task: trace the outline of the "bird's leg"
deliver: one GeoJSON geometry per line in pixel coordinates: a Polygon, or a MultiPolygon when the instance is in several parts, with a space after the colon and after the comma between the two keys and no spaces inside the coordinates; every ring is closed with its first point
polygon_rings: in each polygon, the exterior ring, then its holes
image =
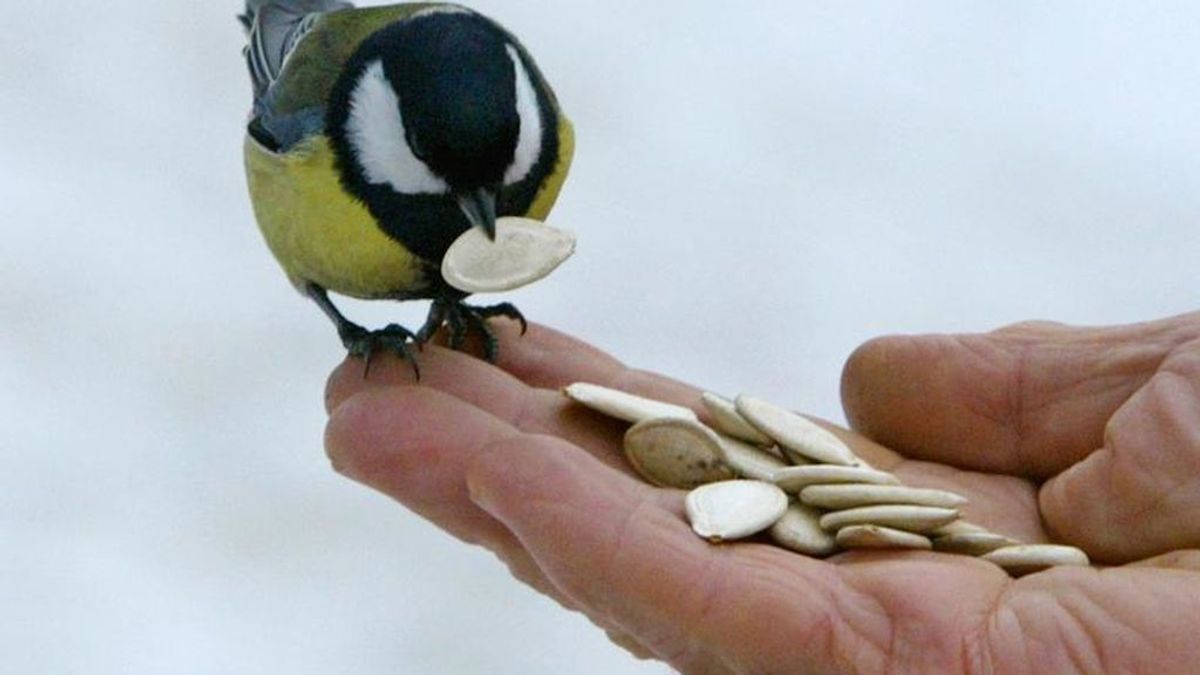
{"type": "Polygon", "coordinates": [[[458,305],[453,305],[451,309],[446,312],[446,321],[450,330],[450,337],[449,344],[450,348],[457,350],[462,350],[465,344],[467,329],[466,317],[462,311],[458,309],[458,305]]]}
{"type": "Polygon", "coordinates": [[[484,357],[490,363],[495,362],[498,355],[498,342],[493,332],[487,323],[487,319],[498,316],[517,321],[521,327],[521,336],[527,332],[528,324],[522,313],[512,303],[500,303],[500,304],[482,307],[476,307],[461,305],[465,311],[469,321],[474,325],[484,341],[484,357]]]}
{"type": "Polygon", "coordinates": [[[489,362],[495,362],[498,355],[498,342],[486,319],[501,316],[519,321],[522,335],[527,331],[527,322],[519,310],[510,303],[502,303],[497,305],[482,307],[467,305],[460,299],[434,299],[426,323],[417,331],[415,339],[419,344],[424,343],[445,323],[450,329],[449,346],[453,349],[462,350],[467,335],[472,329],[483,338],[484,357],[489,362]]]}
{"type": "Polygon", "coordinates": [[[430,339],[433,335],[447,319],[447,314],[450,306],[454,303],[440,300],[434,300],[431,305],[426,321],[417,332],[415,339],[418,345],[422,345],[430,339]]]}
{"type": "Polygon", "coordinates": [[[388,349],[410,363],[416,377],[420,378],[419,368],[411,348],[416,338],[412,332],[397,324],[391,324],[380,330],[370,331],[348,320],[336,307],[329,298],[326,290],[317,284],[308,283],[305,288],[306,293],[335,324],[339,336],[350,355],[363,358],[365,362],[364,377],[369,373],[371,359],[374,353],[380,349],[388,349]]]}

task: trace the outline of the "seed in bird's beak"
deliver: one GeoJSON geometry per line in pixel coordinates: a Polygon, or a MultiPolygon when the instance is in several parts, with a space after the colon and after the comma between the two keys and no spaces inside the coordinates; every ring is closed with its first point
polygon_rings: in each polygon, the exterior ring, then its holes
{"type": "Polygon", "coordinates": [[[456,198],[462,211],[472,225],[481,228],[487,235],[489,240],[495,241],[496,235],[496,204],[497,198],[494,190],[486,187],[481,187],[457,193],[456,198]]]}
{"type": "Polygon", "coordinates": [[[495,220],[496,231],[494,240],[489,240],[483,228],[469,228],[454,241],[444,254],[441,266],[442,276],[449,285],[467,293],[499,292],[524,286],[548,275],[570,256],[575,248],[575,236],[570,231],[550,226],[535,220],[505,216],[495,220]]]}

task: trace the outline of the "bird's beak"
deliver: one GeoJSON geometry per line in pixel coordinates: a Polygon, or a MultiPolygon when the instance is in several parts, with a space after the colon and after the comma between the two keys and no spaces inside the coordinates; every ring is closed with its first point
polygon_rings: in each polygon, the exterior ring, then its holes
{"type": "Polygon", "coordinates": [[[494,188],[481,187],[466,191],[457,193],[456,198],[462,211],[473,226],[481,227],[491,241],[495,241],[496,235],[496,207],[497,197],[494,188]]]}

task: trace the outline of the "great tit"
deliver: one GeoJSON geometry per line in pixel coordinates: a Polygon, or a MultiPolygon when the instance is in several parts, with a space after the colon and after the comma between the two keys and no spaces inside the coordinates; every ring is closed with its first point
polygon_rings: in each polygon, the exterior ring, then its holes
{"type": "Polygon", "coordinates": [[[467,294],[450,287],[440,275],[440,264],[449,244],[472,226],[494,238],[496,217],[512,215],[545,220],[566,177],[574,149],[573,129],[532,58],[516,38],[492,20],[459,5],[426,3],[359,8],[338,0],[247,0],[246,12],[239,17],[247,33],[246,57],[255,94],[244,145],[246,171],[256,219],[266,242],[293,284],[330,317],[349,353],[367,358],[378,349],[390,349],[411,360],[410,347],[427,341],[444,323],[450,327],[450,346],[461,348],[469,329],[483,336],[485,356],[494,361],[498,346],[485,320],[501,315],[526,323],[511,303],[480,307],[463,304],[467,294]],[[364,299],[432,299],[428,320],[415,334],[396,324],[371,332],[347,319],[331,302],[327,291],[364,299]]]}

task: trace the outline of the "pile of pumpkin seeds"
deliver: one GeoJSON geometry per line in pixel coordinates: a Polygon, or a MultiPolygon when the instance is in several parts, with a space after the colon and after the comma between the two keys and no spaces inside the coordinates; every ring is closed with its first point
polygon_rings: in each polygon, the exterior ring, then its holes
{"type": "Polygon", "coordinates": [[[588,383],[574,383],[563,390],[571,400],[631,424],[624,437],[624,454],[637,473],[653,485],[688,490],[685,509],[693,531],[714,544],[765,533],[778,545],[809,556],[824,557],[849,549],[931,550],[974,556],[992,562],[1016,577],[1060,565],[1089,565],[1087,554],[1071,546],[1024,543],[961,519],[960,510],[969,500],[951,491],[904,486],[895,475],[872,468],[835,435],[804,417],[765,401],[743,395],[732,400],[707,392],[700,399],[711,425],[703,423],[691,409],[588,383]]]}

